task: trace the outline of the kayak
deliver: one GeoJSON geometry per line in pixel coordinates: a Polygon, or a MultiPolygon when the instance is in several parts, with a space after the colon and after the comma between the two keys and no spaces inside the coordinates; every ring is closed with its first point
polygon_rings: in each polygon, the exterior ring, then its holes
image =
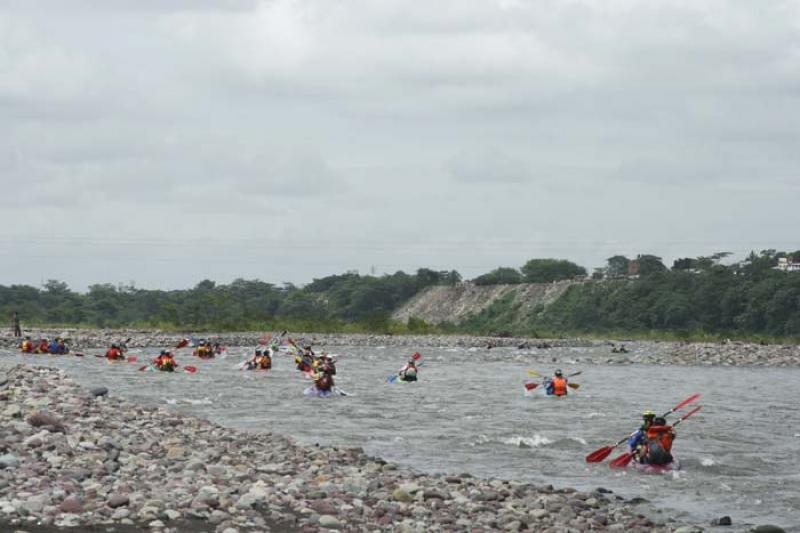
{"type": "Polygon", "coordinates": [[[340,389],[334,386],[330,390],[324,391],[317,388],[315,384],[306,388],[303,393],[305,396],[314,397],[346,396],[348,394],[340,389]]]}
{"type": "Polygon", "coordinates": [[[682,468],[679,460],[675,459],[670,463],[663,465],[654,465],[635,462],[632,461],[628,466],[641,472],[649,474],[662,474],[680,470],[682,468]]]}

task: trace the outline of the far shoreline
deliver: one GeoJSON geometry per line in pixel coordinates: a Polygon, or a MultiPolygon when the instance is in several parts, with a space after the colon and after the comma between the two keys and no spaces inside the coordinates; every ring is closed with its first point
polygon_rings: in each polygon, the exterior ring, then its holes
{"type": "MultiPolygon", "coordinates": [[[[585,362],[607,364],[660,364],[718,366],[800,367],[800,344],[776,344],[730,340],[715,342],[699,342],[608,338],[600,339],[583,337],[561,338],[541,338],[506,336],[486,336],[455,334],[389,334],[289,332],[286,336],[321,349],[328,347],[355,346],[406,348],[416,350],[428,348],[461,348],[475,351],[508,348],[533,355],[551,356],[564,349],[583,349],[580,355],[585,362]]],[[[131,328],[112,329],[63,327],[26,330],[25,334],[35,339],[41,337],[50,338],[65,337],[73,352],[107,349],[112,342],[127,341],[128,348],[162,348],[174,346],[182,339],[192,335],[186,332],[131,328]]],[[[231,347],[254,347],[263,344],[265,332],[253,331],[195,333],[193,337],[208,339],[231,347]]],[[[21,340],[4,331],[0,336],[0,348],[14,350],[21,340]]]]}

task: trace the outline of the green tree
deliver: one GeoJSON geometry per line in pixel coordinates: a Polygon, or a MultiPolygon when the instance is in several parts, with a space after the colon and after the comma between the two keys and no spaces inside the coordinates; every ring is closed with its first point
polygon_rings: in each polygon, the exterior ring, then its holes
{"type": "Polygon", "coordinates": [[[517,284],[522,283],[523,279],[522,274],[517,269],[508,267],[500,267],[478,277],[472,280],[477,285],[517,284]]]}
{"type": "Polygon", "coordinates": [[[628,258],[622,255],[616,255],[607,259],[607,267],[606,271],[609,278],[617,278],[627,276],[630,262],[628,258]]]}
{"type": "Polygon", "coordinates": [[[527,262],[520,269],[526,282],[535,283],[546,283],[555,281],[564,280],[586,275],[586,269],[567,260],[547,258],[545,259],[532,259],[527,262]]]}
{"type": "Polygon", "coordinates": [[[654,255],[645,254],[637,256],[638,265],[638,274],[641,276],[648,276],[654,274],[662,273],[667,271],[666,267],[663,263],[661,258],[654,255]]]}

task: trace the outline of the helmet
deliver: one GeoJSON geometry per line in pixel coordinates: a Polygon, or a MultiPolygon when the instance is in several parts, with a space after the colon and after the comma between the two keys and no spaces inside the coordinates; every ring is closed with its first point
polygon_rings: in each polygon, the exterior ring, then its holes
{"type": "Polygon", "coordinates": [[[655,426],[661,426],[666,425],[666,419],[663,417],[656,417],[653,422],[655,426]]]}
{"type": "Polygon", "coordinates": [[[256,355],[260,355],[262,354],[262,350],[256,350],[255,353],[256,355]]]}
{"type": "Polygon", "coordinates": [[[415,365],[416,361],[414,359],[410,359],[408,362],[408,364],[415,365]]]}
{"type": "Polygon", "coordinates": [[[645,410],[642,416],[646,419],[651,418],[655,418],[655,412],[651,410],[645,410]]]}
{"type": "Polygon", "coordinates": [[[161,350],[160,352],[160,356],[161,354],[162,356],[167,354],[167,351],[165,350],[161,350]]]}
{"type": "Polygon", "coordinates": [[[117,343],[112,343],[111,346],[113,348],[117,348],[119,347],[117,343]]]}
{"type": "Polygon", "coordinates": [[[559,369],[558,368],[555,372],[555,376],[561,377],[562,375],[562,371],[559,369]]]}

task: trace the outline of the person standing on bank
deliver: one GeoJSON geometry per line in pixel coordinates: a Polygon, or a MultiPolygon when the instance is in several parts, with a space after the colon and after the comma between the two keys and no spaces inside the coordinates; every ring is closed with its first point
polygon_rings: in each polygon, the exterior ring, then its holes
{"type": "Polygon", "coordinates": [[[17,337],[21,337],[22,335],[20,324],[19,316],[17,311],[13,311],[13,320],[14,336],[17,337]]]}

